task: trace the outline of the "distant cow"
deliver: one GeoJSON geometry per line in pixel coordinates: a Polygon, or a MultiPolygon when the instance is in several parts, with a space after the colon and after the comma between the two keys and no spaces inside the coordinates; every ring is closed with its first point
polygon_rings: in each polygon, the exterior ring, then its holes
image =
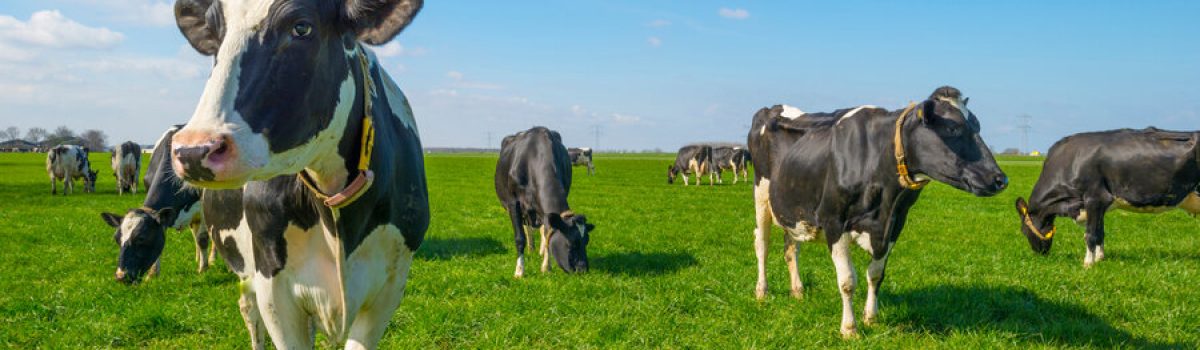
{"type": "Polygon", "coordinates": [[[721,146],[717,147],[713,147],[713,170],[715,171],[718,183],[723,183],[722,172],[727,169],[731,170],[735,185],[738,181],[738,176],[740,171],[742,179],[748,179],[747,174],[748,155],[749,151],[741,147],[736,147],[721,146]]]}
{"type": "Polygon", "coordinates": [[[73,145],[58,145],[47,152],[46,168],[52,185],[52,194],[57,194],[57,181],[62,180],[64,184],[64,195],[74,191],[74,179],[82,179],[84,183],[84,193],[90,193],[95,191],[95,182],[98,171],[91,170],[88,155],[89,150],[85,147],[73,145]]]}
{"type": "Polygon", "coordinates": [[[593,175],[595,171],[594,166],[592,149],[584,147],[585,148],[569,148],[568,152],[572,166],[586,165],[588,171],[588,175],[593,175]]]}
{"type": "MultiPolygon", "coordinates": [[[[422,245],[429,222],[429,202],[420,140],[410,103],[367,45],[384,45],[410,23],[424,3],[419,0],[273,1],[242,1],[178,0],[175,5],[176,23],[189,44],[202,54],[214,56],[213,67],[190,121],[172,137],[173,169],[187,183],[207,190],[244,188],[239,213],[253,235],[252,251],[254,274],[243,284],[253,291],[265,326],[277,349],[313,348],[316,331],[323,333],[329,345],[351,348],[376,348],[401,302],[416,250],[422,245]]],[[[215,219],[205,210],[206,221],[215,219]]]]}
{"type": "Polygon", "coordinates": [[[112,213],[101,213],[102,219],[116,230],[113,237],[120,249],[115,277],[119,282],[136,283],[147,271],[152,277],[158,273],[160,256],[164,247],[166,228],[181,230],[186,227],[191,228],[195,241],[198,272],[204,272],[207,268],[215,250],[210,249],[210,239],[208,229],[203,223],[199,202],[201,194],[199,190],[185,186],[175,175],[169,159],[162,159],[170,156],[170,136],[182,126],[176,126],[167,131],[168,136],[160,139],[150,163],[157,166],[148,169],[146,173],[154,178],[141,207],[128,210],[123,216],[112,213]]]}
{"type": "Polygon", "coordinates": [[[1126,129],[1076,134],[1059,140],[1050,148],[1040,176],[1027,203],[1022,197],[1016,200],[1016,209],[1021,221],[1021,229],[1035,253],[1048,254],[1055,230],[1054,219],[1060,216],[1070,217],[1086,227],[1084,267],[1089,267],[1104,258],[1104,220],[1107,210],[1116,209],[1144,213],[1159,213],[1178,207],[1194,215],[1200,214],[1200,131],[1179,132],[1148,128],[1143,130],[1126,129]]]}
{"type": "Polygon", "coordinates": [[[585,216],[573,214],[567,201],[572,179],[572,169],[570,159],[558,133],[542,127],[536,127],[504,138],[494,179],[497,196],[509,215],[514,232],[517,259],[514,277],[521,278],[524,273],[524,250],[529,240],[528,233],[535,227],[540,227],[541,237],[540,253],[543,257],[541,272],[549,271],[549,256],[553,256],[559,267],[565,272],[584,272],[588,270],[588,262],[586,250],[594,225],[587,223],[585,216]]]}
{"type": "Polygon", "coordinates": [[[668,166],[668,184],[672,184],[677,176],[682,177],[684,186],[688,186],[689,182],[687,174],[690,173],[694,175],[696,179],[696,185],[700,185],[701,177],[705,174],[709,174],[710,186],[714,184],[713,156],[713,147],[706,145],[689,145],[680,148],[674,163],[668,166]]]}
{"type": "Polygon", "coordinates": [[[111,164],[114,175],[116,179],[116,186],[119,194],[124,194],[127,190],[135,194],[137,193],[139,173],[141,168],[140,164],[141,160],[141,147],[137,144],[131,141],[127,141],[113,148],[111,155],[111,164]]]}
{"type": "Polygon", "coordinates": [[[842,301],[841,334],[846,337],[857,336],[852,299],[857,280],[850,253],[850,246],[856,244],[868,252],[872,259],[867,270],[868,289],[864,314],[864,323],[873,323],[877,315],[877,292],[883,279],[888,256],[905,223],[909,209],[916,201],[924,184],[933,179],[978,196],[992,196],[1006,188],[1007,180],[979,135],[979,122],[967,108],[967,101],[955,87],[940,87],[924,102],[894,111],[868,106],[837,110],[831,113],[805,113],[794,107],[777,105],[757,111],[747,140],[755,167],[755,248],[758,261],[758,280],[755,292],[759,299],[765,298],[767,293],[766,264],[769,233],[773,222],[785,230],[784,258],[789,270],[792,295],[800,299],[803,287],[796,266],[797,243],[815,240],[823,235],[831,253],[842,301]]]}

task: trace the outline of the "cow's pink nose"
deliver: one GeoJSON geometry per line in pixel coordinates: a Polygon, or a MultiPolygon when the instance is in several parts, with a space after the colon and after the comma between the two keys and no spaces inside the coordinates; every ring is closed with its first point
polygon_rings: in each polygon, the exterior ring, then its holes
{"type": "Polygon", "coordinates": [[[199,181],[212,181],[235,160],[236,152],[236,145],[229,135],[216,135],[208,133],[182,131],[173,137],[173,164],[177,173],[186,180],[199,181]]]}

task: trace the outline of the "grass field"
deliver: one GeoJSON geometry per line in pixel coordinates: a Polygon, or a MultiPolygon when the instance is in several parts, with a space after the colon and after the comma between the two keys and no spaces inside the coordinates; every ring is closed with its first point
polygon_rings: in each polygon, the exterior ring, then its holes
{"type": "MultiPolygon", "coordinates": [[[[776,227],[769,261],[770,297],[764,302],[755,301],[752,186],[744,183],[696,187],[665,184],[666,155],[619,156],[599,154],[596,177],[577,170],[570,203],[597,225],[589,250],[592,272],[582,275],[537,272],[535,262],[523,280],[513,280],[512,232],[492,189],[495,155],[430,155],[426,162],[432,205],[432,225],[414,263],[406,297],[383,340],[382,348],[411,349],[444,348],[1056,348],[1200,348],[1200,238],[1200,221],[1177,211],[1156,216],[1118,212],[1109,214],[1106,259],[1090,270],[1083,269],[1082,228],[1064,219],[1059,221],[1060,232],[1050,256],[1034,256],[1020,233],[1012,203],[1017,195],[1028,196],[1041,166],[1037,161],[1004,158],[1000,163],[1012,179],[1012,188],[993,198],[976,198],[938,183],[927,187],[893,253],[881,293],[879,325],[860,327],[863,338],[845,342],[839,337],[840,301],[827,248],[821,243],[802,244],[799,261],[806,294],[802,302],[789,297],[780,230],[776,227]]],[[[42,154],[0,154],[0,344],[10,348],[246,348],[248,339],[237,309],[237,281],[221,264],[203,275],[196,274],[190,234],[170,232],[160,276],[133,288],[113,281],[117,250],[110,228],[99,219],[99,211],[122,211],[140,204],[139,196],[117,196],[105,153],[91,156],[101,172],[98,193],[51,197],[42,154]]],[[[861,321],[866,255],[856,249],[855,262],[861,276],[854,307],[861,321]]]]}

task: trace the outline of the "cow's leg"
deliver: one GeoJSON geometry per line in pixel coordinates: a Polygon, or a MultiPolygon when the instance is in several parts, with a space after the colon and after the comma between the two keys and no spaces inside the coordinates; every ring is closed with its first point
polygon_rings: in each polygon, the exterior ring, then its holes
{"type": "Polygon", "coordinates": [[[410,251],[406,254],[402,253],[395,265],[396,274],[393,280],[369,302],[369,306],[361,310],[355,318],[351,326],[348,338],[345,345],[345,349],[374,349],[378,347],[378,343],[387,328],[389,322],[403,299],[407,277],[414,256],[410,251]]]}
{"type": "Polygon", "coordinates": [[[791,295],[797,299],[802,299],[803,293],[803,286],[798,272],[797,259],[797,255],[799,246],[799,242],[789,233],[785,233],[785,249],[784,253],[785,263],[788,269],[791,285],[791,295]]]}
{"type": "Polygon", "coordinates": [[[257,274],[254,278],[254,292],[256,296],[258,308],[267,332],[277,349],[312,349],[314,345],[312,318],[300,308],[290,287],[281,281],[279,274],[270,279],[257,274]]]}
{"type": "Polygon", "coordinates": [[[243,290],[239,298],[239,308],[250,337],[252,348],[256,350],[262,350],[266,349],[266,330],[253,293],[248,290],[249,279],[239,282],[239,287],[243,290]]]}
{"type": "Polygon", "coordinates": [[[709,175],[709,182],[710,186],[714,186],[714,173],[718,171],[719,170],[713,169],[713,164],[710,163],[705,166],[705,170],[707,170],[709,175]]]}
{"type": "Polygon", "coordinates": [[[519,278],[523,277],[524,271],[524,255],[525,249],[528,245],[527,237],[520,213],[520,205],[513,205],[513,207],[508,209],[514,232],[514,241],[517,254],[517,258],[514,273],[514,278],[519,278]]]}
{"type": "MultiPolygon", "coordinates": [[[[56,195],[57,193],[57,182],[53,176],[51,176],[50,179],[50,181],[52,185],[52,195],[56,195]]],[[[65,192],[65,187],[64,190],[65,192]]]]}
{"type": "Polygon", "coordinates": [[[148,273],[148,277],[156,277],[158,276],[160,271],[161,257],[159,259],[155,261],[150,270],[148,273]]]}
{"type": "Polygon", "coordinates": [[[64,196],[69,194],[74,191],[73,190],[73,181],[70,175],[63,179],[64,185],[64,196]]]}
{"type": "Polygon", "coordinates": [[[756,227],[754,232],[755,240],[754,246],[757,259],[757,267],[758,277],[755,292],[756,299],[762,300],[766,298],[768,287],[766,276],[766,262],[768,254],[769,236],[773,220],[769,200],[769,189],[770,181],[766,179],[761,179],[755,187],[755,219],[756,227]]]}
{"type": "Polygon", "coordinates": [[[209,234],[203,226],[205,225],[192,224],[190,225],[194,238],[196,249],[196,257],[198,265],[198,273],[203,273],[208,269],[211,258],[211,254],[206,254],[206,250],[211,253],[211,243],[209,234]]]}
{"type": "Polygon", "coordinates": [[[864,309],[864,324],[871,325],[877,320],[878,311],[877,302],[877,293],[880,286],[885,277],[885,273],[888,256],[890,252],[890,243],[887,248],[889,251],[884,253],[882,258],[878,259],[873,258],[868,267],[867,273],[868,275],[868,292],[864,309]]]}
{"type": "Polygon", "coordinates": [[[1085,239],[1087,249],[1084,261],[1084,267],[1089,268],[1104,257],[1103,249],[1104,239],[1104,222],[1105,210],[1109,205],[1102,203],[1093,204],[1089,203],[1087,210],[1089,214],[1087,219],[1085,239]],[[1091,213],[1099,213],[1097,215],[1091,213]]]}
{"type": "Polygon", "coordinates": [[[689,180],[686,172],[681,172],[680,175],[682,177],[684,186],[688,186],[690,180],[689,180]]]}
{"type": "Polygon", "coordinates": [[[835,243],[831,247],[831,255],[836,271],[839,289],[842,298],[843,310],[840,333],[845,338],[857,337],[857,333],[852,302],[853,294],[856,287],[856,273],[853,266],[850,251],[850,246],[852,242],[849,232],[843,232],[835,243]]]}
{"type": "Polygon", "coordinates": [[[541,237],[541,245],[540,251],[543,259],[541,267],[541,272],[545,273],[549,271],[550,263],[550,254],[548,248],[548,243],[550,236],[552,233],[548,224],[544,224],[540,229],[541,237]]]}

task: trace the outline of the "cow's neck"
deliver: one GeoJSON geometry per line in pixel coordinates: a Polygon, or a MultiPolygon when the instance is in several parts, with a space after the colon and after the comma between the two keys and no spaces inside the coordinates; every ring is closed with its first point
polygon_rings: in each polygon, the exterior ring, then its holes
{"type": "Polygon", "coordinates": [[[356,45],[355,49],[347,52],[355,91],[354,100],[345,102],[353,104],[348,115],[335,117],[347,118],[342,134],[342,139],[332,151],[322,152],[303,171],[320,195],[326,197],[342,193],[349,186],[360,177],[359,163],[363,156],[362,149],[367,146],[361,143],[366,125],[364,119],[368,117],[371,90],[374,86],[374,79],[369,76],[370,72],[368,68],[375,62],[368,62],[362,47],[356,45]]]}

